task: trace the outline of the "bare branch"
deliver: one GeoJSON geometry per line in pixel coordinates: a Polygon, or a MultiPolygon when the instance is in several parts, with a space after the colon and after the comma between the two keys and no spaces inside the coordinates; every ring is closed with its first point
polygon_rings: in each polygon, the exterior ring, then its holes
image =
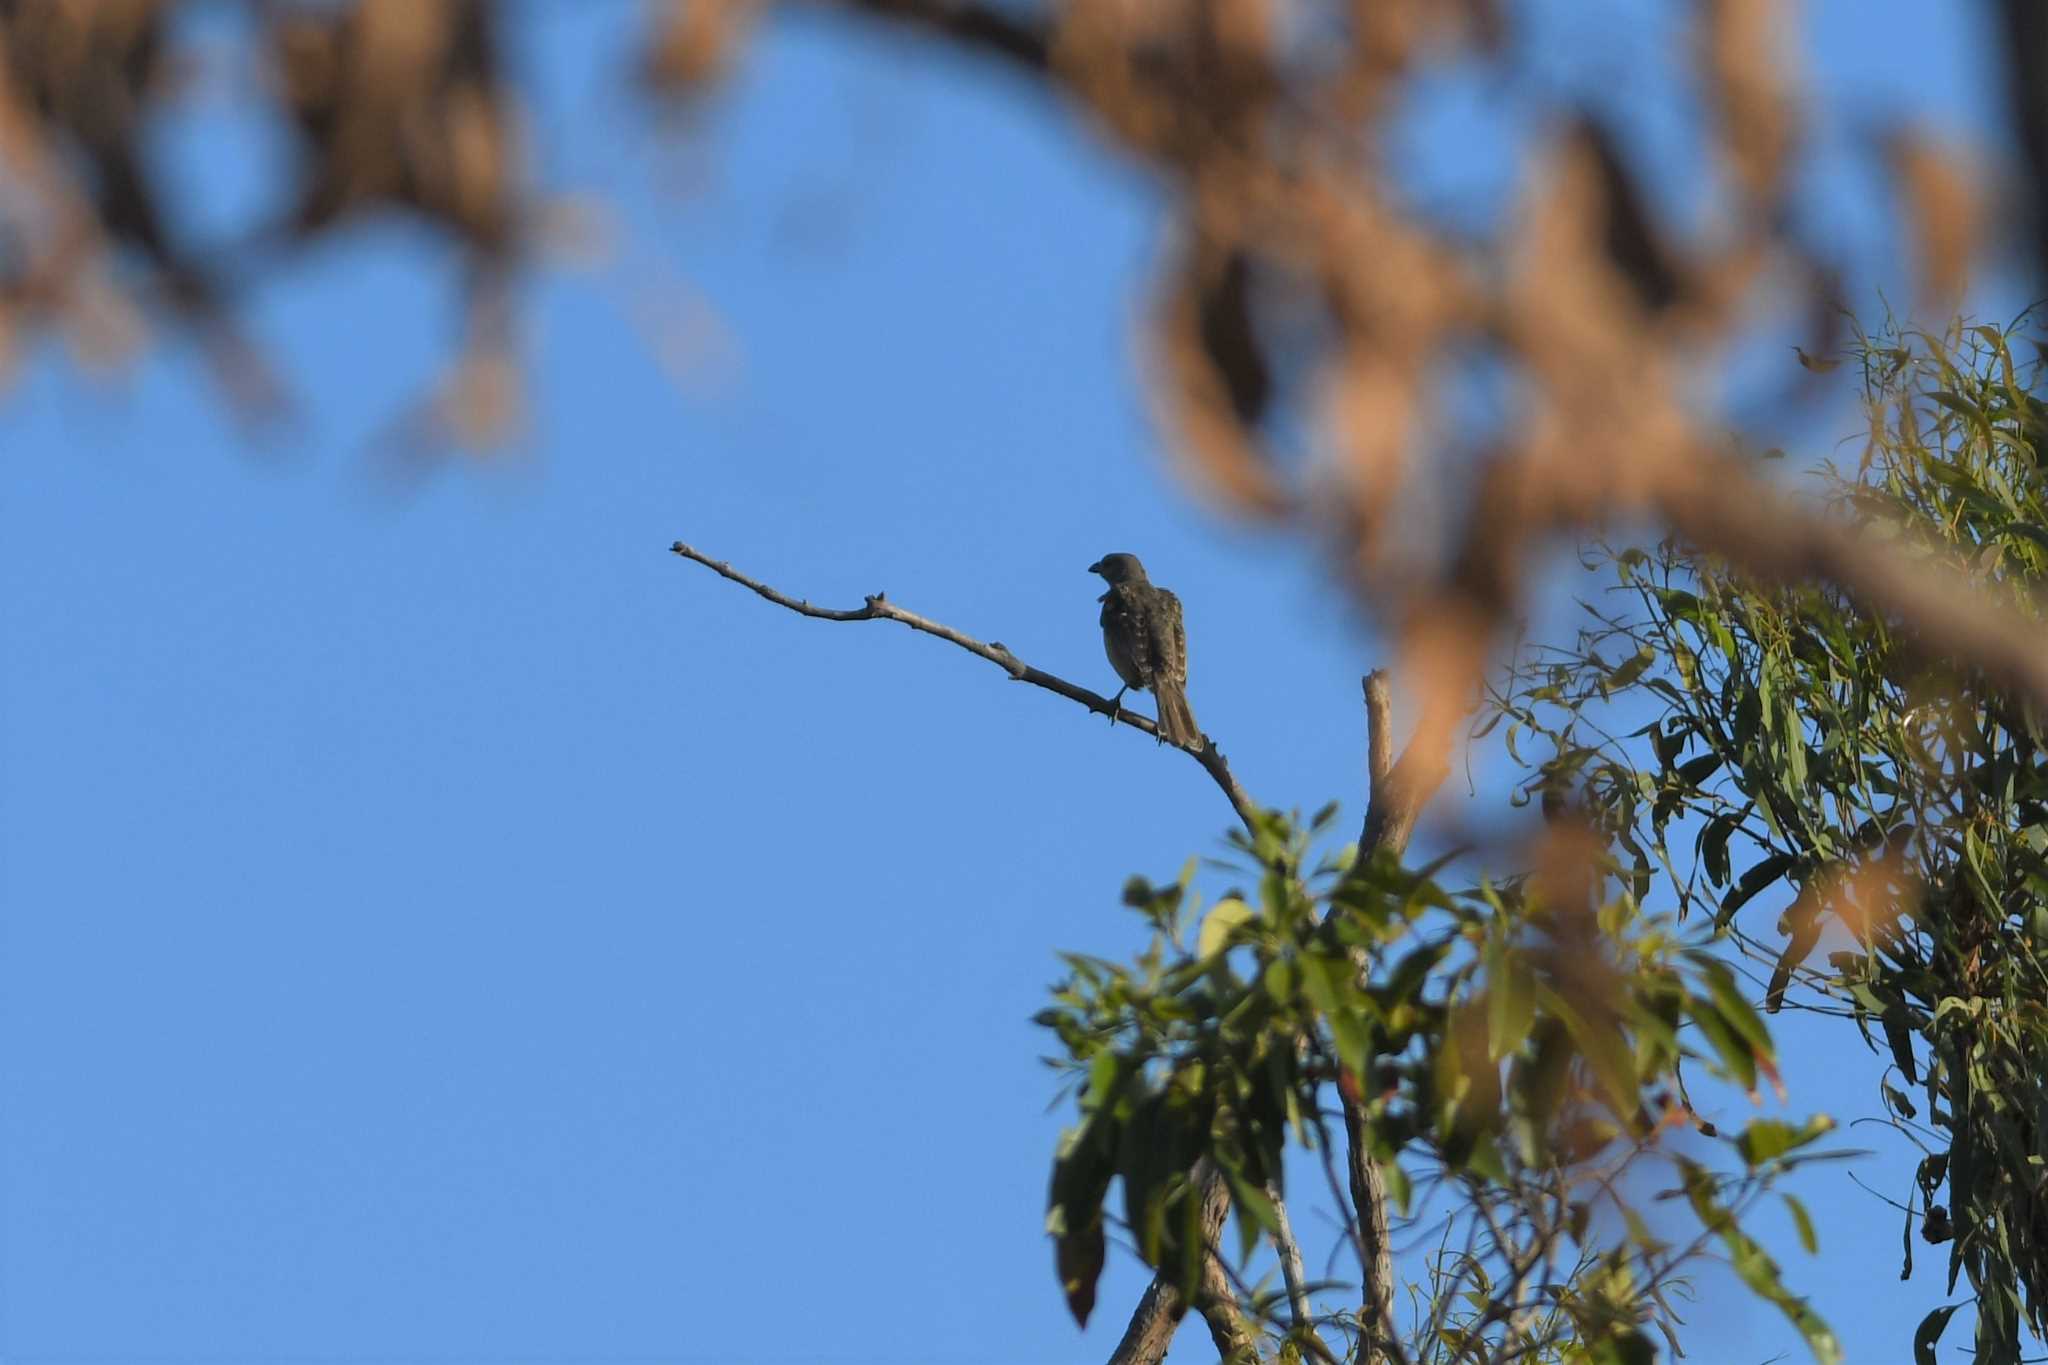
{"type": "MultiPolygon", "coordinates": [[[[1369,801],[1354,866],[1364,867],[1378,851],[1404,852],[1421,810],[1447,773],[1451,728],[1439,718],[1451,713],[1446,698],[1433,698],[1424,720],[1397,762],[1392,759],[1391,688],[1385,670],[1374,670],[1362,679],[1368,734],[1369,801]]],[[[1364,1086],[1370,1078],[1356,1078],[1356,1085],[1340,1087],[1349,1151],[1349,1172],[1363,1267],[1360,1363],[1366,1365],[1407,1358],[1393,1332],[1393,1273],[1385,1176],[1371,1152],[1364,1086]]]]}
{"type": "Polygon", "coordinates": [[[1275,1212],[1276,1227],[1273,1240],[1288,1294],[1292,1329],[1305,1337],[1313,1337],[1313,1314],[1306,1286],[1306,1278],[1298,1242],[1293,1232],[1284,1201],[1277,1183],[1269,1183],[1266,1192],[1275,1212]]]}
{"type": "MultiPolygon", "coordinates": [[[[1505,1347],[1517,1334],[1525,1334],[1531,1273],[1551,1257],[1562,1229],[1555,1219],[1542,1217],[1533,1209],[1527,1209],[1532,1226],[1527,1242],[1518,1249],[1513,1238],[1503,1229],[1486,1194],[1475,1189],[1472,1202],[1489,1230],[1495,1251],[1506,1267],[1507,1279],[1491,1286],[1489,1303],[1483,1314],[1465,1327],[1466,1340],[1451,1359],[1451,1365],[1461,1365],[1469,1353],[1476,1362],[1486,1361],[1485,1331],[1497,1323],[1506,1323],[1505,1347]]],[[[1545,1191],[1553,1205],[1558,1201],[1554,1192],[1545,1191]]]]}
{"type": "Polygon", "coordinates": [[[1373,670],[1363,678],[1368,738],[1370,793],[1377,798],[1391,770],[1391,691],[1385,670],[1373,670]]]}
{"type": "MultiPolygon", "coordinates": [[[[779,606],[813,619],[842,622],[890,620],[956,645],[1002,668],[1013,680],[1028,683],[1065,697],[1098,714],[1120,720],[1133,731],[1160,738],[1156,722],[1115,705],[1111,699],[1024,663],[1000,642],[985,642],[896,605],[880,593],[869,595],[860,609],[821,608],[781,592],[678,540],[670,547],[675,555],[701,564],[779,606]]],[[[1220,750],[1208,736],[1202,736],[1201,747],[1182,750],[1200,764],[1223,793],[1248,832],[1256,833],[1256,807],[1238,784],[1220,750]]]]}
{"type": "Polygon", "coordinates": [[[1379,1365],[1401,1351],[1393,1333],[1393,1265],[1387,1209],[1389,1196],[1383,1172],[1373,1157],[1366,1131],[1367,1117],[1364,1104],[1346,1095],[1343,1100],[1352,1201],[1357,1212],[1357,1235],[1366,1256],[1362,1290],[1360,1365],[1379,1365]]]}

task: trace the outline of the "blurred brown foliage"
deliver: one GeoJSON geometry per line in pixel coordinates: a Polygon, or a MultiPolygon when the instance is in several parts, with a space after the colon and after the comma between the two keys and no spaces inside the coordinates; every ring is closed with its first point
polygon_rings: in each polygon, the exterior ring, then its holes
{"type": "MultiPolygon", "coordinates": [[[[1669,0],[1687,30],[1692,84],[1671,94],[1708,129],[1712,182],[1706,227],[1681,233],[1662,220],[1616,127],[1579,106],[1545,110],[1512,224],[1480,242],[1435,223],[1403,201],[1379,137],[1415,79],[1460,57],[1508,61],[1521,11],[1503,0],[656,0],[635,63],[649,105],[707,102],[774,9],[832,10],[983,57],[1063,102],[1163,188],[1172,222],[1146,330],[1150,388],[1190,480],[1228,508],[1333,538],[1348,578],[1401,633],[1410,687],[1438,703],[1426,722],[1448,734],[1500,629],[1519,609],[1530,556],[1560,535],[1619,518],[1651,520],[1770,579],[1825,577],[2048,702],[2048,655],[1958,584],[1902,581],[1895,566],[1759,478],[1723,416],[1701,401],[1701,375],[1768,317],[1806,319],[1811,351],[1829,352],[1837,263],[1793,230],[1789,194],[1809,115],[1790,0],[1669,0]],[[1517,381],[1505,420],[1461,451],[1436,418],[1445,376],[1483,356],[1517,381]],[[1291,459],[1279,432],[1306,433],[1314,459],[1291,459]],[[1278,343],[1273,319],[1312,320],[1278,343]]],[[[492,0],[0,0],[0,338],[54,326],[91,357],[129,354],[156,317],[192,330],[243,402],[272,402],[281,388],[235,326],[231,272],[177,240],[143,142],[176,93],[181,12],[210,4],[243,10],[277,117],[291,131],[292,208],[237,268],[371,214],[406,214],[443,232],[465,259],[469,342],[440,410],[452,434],[485,441],[508,421],[516,390],[506,281],[533,252],[540,213],[527,177],[501,42],[515,12],[492,0]]],[[[1988,213],[1962,159],[1928,130],[1897,120],[1873,131],[1926,308],[1952,308],[1981,252],[1988,213]]],[[[2048,34],[2024,0],[2002,0],[2012,60],[2013,120],[2033,173],[2048,153],[2048,104],[2036,96],[2048,34]]]]}

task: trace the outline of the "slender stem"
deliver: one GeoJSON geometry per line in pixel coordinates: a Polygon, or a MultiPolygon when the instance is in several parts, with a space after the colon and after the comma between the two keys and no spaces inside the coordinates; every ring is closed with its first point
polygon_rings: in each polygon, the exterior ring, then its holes
{"type": "Polygon", "coordinates": [[[1312,1310],[1306,1286],[1306,1278],[1298,1242],[1293,1232],[1290,1219],[1277,1184],[1268,1184],[1266,1192],[1274,1207],[1276,1226],[1273,1240],[1288,1294],[1292,1328],[1303,1336],[1312,1335],[1312,1310]]]}

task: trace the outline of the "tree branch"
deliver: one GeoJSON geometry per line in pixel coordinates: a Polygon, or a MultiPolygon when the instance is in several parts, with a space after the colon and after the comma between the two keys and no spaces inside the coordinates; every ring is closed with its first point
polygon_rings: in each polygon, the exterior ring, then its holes
{"type": "MultiPolygon", "coordinates": [[[[1398,855],[1405,849],[1423,807],[1447,773],[1451,727],[1442,721],[1450,702],[1439,700],[1424,718],[1398,762],[1392,758],[1391,688],[1385,671],[1375,670],[1363,679],[1368,733],[1369,802],[1356,863],[1361,867],[1382,847],[1398,855]]],[[[1345,1094],[1343,1104],[1348,1146],[1348,1167],[1362,1261],[1363,1298],[1359,1360],[1365,1365],[1408,1359],[1393,1331],[1393,1269],[1387,1211],[1388,1194],[1383,1172],[1372,1155],[1362,1089],[1357,1100],[1345,1094]]],[[[1164,1316],[1179,1300],[1165,1276],[1155,1277],[1109,1365],[1155,1365],[1162,1359],[1184,1307],[1164,1316]]],[[[1222,1199],[1227,1208],[1227,1191],[1220,1177],[1211,1173],[1204,1200],[1222,1199]]],[[[1285,1271],[1287,1247],[1279,1248],[1285,1271]]],[[[1307,1319],[1296,1303],[1297,1321],[1307,1319]]]]}
{"type": "MultiPolygon", "coordinates": [[[[1014,680],[1033,684],[1079,703],[1094,713],[1119,718],[1132,730],[1158,738],[1156,722],[1119,708],[1108,698],[1024,663],[1001,642],[985,642],[889,602],[883,593],[868,595],[859,609],[837,609],[814,606],[807,600],[794,598],[678,540],[669,547],[675,555],[700,564],[778,606],[812,619],[840,622],[895,621],[955,645],[1002,668],[1014,680]]],[[[1111,1359],[1112,1365],[1158,1365],[1188,1306],[1177,1285],[1165,1276],[1156,1274],[1111,1359]]],[[[1256,1341],[1237,1310],[1235,1296],[1224,1268],[1212,1250],[1205,1262],[1202,1287],[1196,1302],[1224,1361],[1257,1362],[1256,1341]]],[[[1222,791],[1247,831],[1256,835],[1256,807],[1240,787],[1213,741],[1204,735],[1199,749],[1186,749],[1222,791]]],[[[1227,1185],[1214,1169],[1198,1167],[1204,1202],[1204,1225],[1212,1245],[1229,1206],[1227,1185]]]]}
{"type": "Polygon", "coordinates": [[[1363,677],[1362,686],[1365,700],[1368,744],[1369,797],[1373,805],[1378,805],[1382,797],[1382,786],[1388,778],[1392,765],[1391,691],[1385,670],[1374,670],[1363,677]]]}
{"type": "MultiPolygon", "coordinates": [[[[1360,836],[1358,866],[1381,848],[1404,853],[1419,814],[1448,772],[1448,743],[1450,727],[1427,717],[1398,762],[1391,762],[1391,690],[1385,670],[1374,670],[1363,678],[1369,748],[1369,803],[1360,836]]],[[[1449,708],[1439,705],[1436,709],[1448,713],[1449,708]]]]}
{"type": "Polygon", "coordinates": [[[1292,1329],[1305,1338],[1314,1338],[1313,1315],[1301,1253],[1277,1181],[1267,1184],[1266,1193],[1273,1206],[1277,1227],[1273,1240],[1288,1296],[1292,1329]]]}
{"type": "MultiPolygon", "coordinates": [[[[1203,1190],[1202,1228],[1205,1244],[1211,1248],[1205,1260],[1197,1301],[1223,1365],[1255,1365],[1259,1358],[1255,1336],[1236,1309],[1236,1292],[1214,1248],[1229,1208],[1228,1187],[1205,1157],[1192,1174],[1203,1190]]],[[[1154,1365],[1163,1358],[1188,1306],[1176,1283],[1166,1275],[1154,1275],[1108,1365],[1154,1365]]]]}
{"type": "Polygon", "coordinates": [[[1040,77],[1051,73],[1052,38],[1046,26],[990,6],[954,0],[840,0],[844,7],[877,16],[950,40],[966,48],[994,56],[1040,77]]]}
{"type": "MultiPolygon", "coordinates": [[[[1369,799],[1354,867],[1363,868],[1383,849],[1399,857],[1405,850],[1421,810],[1448,772],[1449,726],[1440,722],[1449,702],[1436,698],[1398,761],[1392,759],[1391,686],[1384,670],[1373,670],[1362,679],[1368,738],[1369,799]]],[[[1384,1174],[1371,1152],[1365,1094],[1371,1078],[1359,1077],[1357,1086],[1340,1088],[1348,1144],[1349,1174],[1362,1260],[1361,1365],[1377,1365],[1390,1358],[1406,1358],[1393,1334],[1393,1271],[1384,1174]]]]}
{"type": "Polygon", "coordinates": [[[2009,112],[2014,133],[2031,174],[2026,188],[2030,218],[2025,227],[2031,241],[2036,284],[2048,280],[2048,205],[2043,192],[2048,189],[2048,84],[2042,77],[2048,70],[2048,12],[2032,0],[2001,0],[1996,7],[2003,22],[2009,112]]]}
{"type": "MultiPolygon", "coordinates": [[[[862,608],[835,609],[812,606],[807,600],[795,599],[677,540],[670,548],[675,555],[703,565],[781,607],[813,619],[842,622],[888,620],[949,642],[1002,668],[1013,680],[1028,683],[1072,700],[1095,713],[1119,720],[1136,732],[1160,738],[1155,721],[1118,707],[1111,699],[1025,663],[1000,642],[985,642],[889,602],[881,592],[867,596],[862,608]]],[[[1204,734],[1198,748],[1183,749],[1203,768],[1223,793],[1247,831],[1255,834],[1257,808],[1239,785],[1215,742],[1204,734]]]]}
{"type": "Polygon", "coordinates": [[[1383,1173],[1371,1154],[1364,1103],[1347,1095],[1342,1100],[1348,1147],[1349,1183],[1358,1218],[1357,1232],[1367,1258],[1363,1271],[1359,1361],[1363,1365],[1379,1365],[1388,1358],[1388,1348],[1393,1342],[1393,1270],[1387,1210],[1388,1193],[1383,1173]]]}

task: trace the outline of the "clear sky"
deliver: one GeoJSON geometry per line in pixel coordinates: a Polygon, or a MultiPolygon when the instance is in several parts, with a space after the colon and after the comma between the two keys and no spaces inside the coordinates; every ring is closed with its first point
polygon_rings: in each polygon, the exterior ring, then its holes
{"type": "MultiPolygon", "coordinates": [[[[1153,193],[1070,119],[1000,73],[820,17],[771,22],[731,91],[671,140],[647,134],[613,80],[634,7],[535,0],[518,10],[544,183],[622,201],[602,263],[540,273],[525,291],[532,419],[511,459],[415,470],[382,439],[445,353],[454,313],[441,250],[396,227],[323,249],[255,299],[251,325],[288,356],[302,412],[282,438],[252,446],[180,347],[113,381],[84,377],[50,349],[30,355],[0,417],[0,1361],[1064,1362],[1105,1356],[1143,1279],[1118,1257],[1085,1336],[1065,1316],[1041,1225],[1058,1112],[1032,1025],[1062,948],[1124,957],[1141,942],[1117,890],[1216,847],[1232,816],[1193,763],[899,627],[799,621],[667,554],[679,537],[813,601],[852,606],[874,590],[1105,689],[1090,561],[1132,550],[1186,603],[1194,707],[1258,800],[1307,808],[1361,797],[1360,673],[1386,657],[1298,541],[1221,522],[1176,482],[1136,386],[1130,326],[1161,231],[1153,193]],[[651,343],[682,335],[695,349],[666,370],[651,343]]],[[[1979,129],[1995,98],[1972,8],[1833,0],[1811,7],[1820,89],[1834,110],[1900,109],[1979,129]]],[[[1832,1169],[1804,1181],[1825,1241],[1816,1261],[1767,1219],[1772,1246],[1860,1360],[1899,1360],[1918,1317],[1944,1301],[1931,1262],[1898,1285],[1899,1218],[1832,1169]]],[[[1485,204],[1506,187],[1489,144],[1521,107],[1447,78],[1403,137],[1431,193],[1485,204]]],[[[1530,6],[1543,79],[1613,96],[1615,70],[1654,80],[1636,4],[1530,6]]],[[[225,221],[261,202],[264,141],[223,98],[202,98],[161,153],[205,189],[191,211],[225,221]]],[[[1843,1029],[1784,1026],[1795,1111],[1869,1112],[1877,1065],[1843,1029]]],[[[1694,1360],[1760,1360],[1802,1348],[1766,1308],[1718,1291],[1697,1312],[1694,1360]]],[[[1816,199],[1868,253],[1890,249],[1846,197],[1816,199]]],[[[1896,1157],[1862,1171],[1896,1195],[1910,1174],[1896,1157]]],[[[1175,1359],[1214,1355],[1192,1328],[1175,1359]]]]}

